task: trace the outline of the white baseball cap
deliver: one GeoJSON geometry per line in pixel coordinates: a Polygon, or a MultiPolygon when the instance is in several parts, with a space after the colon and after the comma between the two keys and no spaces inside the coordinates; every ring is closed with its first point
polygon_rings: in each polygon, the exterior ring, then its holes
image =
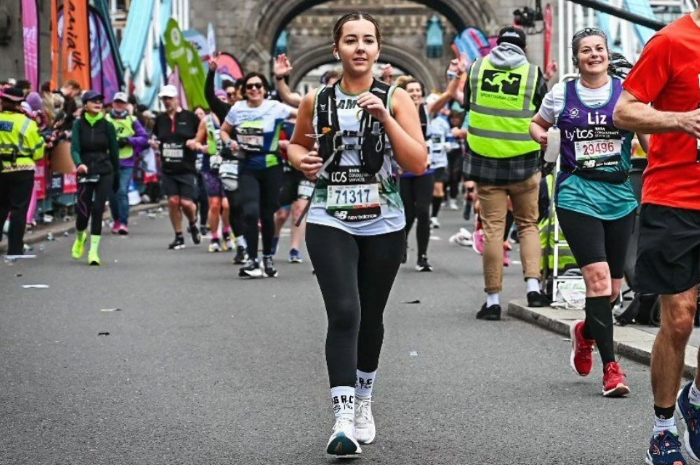
{"type": "Polygon", "coordinates": [[[167,85],[163,87],[158,95],[159,98],[167,97],[174,98],[178,96],[178,92],[177,88],[173,85],[167,85]]]}
{"type": "Polygon", "coordinates": [[[122,92],[119,92],[115,93],[112,100],[114,101],[118,101],[126,103],[128,103],[128,97],[126,93],[122,92]]]}

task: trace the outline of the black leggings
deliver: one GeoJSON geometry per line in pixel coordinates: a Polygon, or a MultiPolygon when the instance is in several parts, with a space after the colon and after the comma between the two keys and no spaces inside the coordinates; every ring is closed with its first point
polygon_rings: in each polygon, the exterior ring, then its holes
{"type": "Polygon", "coordinates": [[[447,185],[449,189],[449,198],[456,199],[459,192],[462,175],[462,166],[463,158],[461,149],[449,151],[448,154],[448,165],[446,177],[447,179],[447,185]]]}
{"type": "Polygon", "coordinates": [[[102,224],[106,201],[112,193],[113,185],[113,174],[100,175],[98,182],[92,183],[78,183],[78,196],[76,226],[77,231],[83,231],[87,229],[88,221],[92,218],[90,234],[94,236],[101,236],[102,224]]]}
{"type": "Polygon", "coordinates": [[[307,224],[306,243],[325,304],[328,321],[326,344],[326,358],[331,388],[339,386],[355,386],[356,370],[371,372],[377,370],[384,334],[383,314],[395,278],[398,271],[405,246],[405,235],[403,231],[374,236],[355,236],[337,228],[312,224],[307,224]]]}
{"type": "Polygon", "coordinates": [[[239,177],[239,190],[243,209],[244,227],[244,234],[247,244],[248,255],[252,261],[258,258],[258,221],[262,227],[263,255],[272,255],[272,247],[275,231],[274,213],[279,209],[279,194],[282,183],[282,167],[278,165],[264,170],[250,170],[242,172],[239,177]]]}
{"type": "Polygon", "coordinates": [[[419,257],[427,254],[428,245],[430,238],[430,209],[435,181],[434,172],[420,176],[410,177],[402,177],[400,180],[400,193],[405,210],[406,224],[405,232],[407,237],[415,220],[417,223],[417,227],[416,234],[419,257]]]}
{"type": "Polygon", "coordinates": [[[229,220],[234,236],[239,237],[244,234],[244,224],[243,207],[242,207],[240,190],[231,191],[225,190],[229,205],[229,220]]]}
{"type": "Polygon", "coordinates": [[[627,250],[633,229],[635,215],[634,211],[624,217],[614,220],[603,220],[584,214],[561,208],[557,208],[557,217],[568,244],[580,268],[599,262],[608,262],[611,278],[620,280],[623,276],[627,250]]]}
{"type": "Polygon", "coordinates": [[[10,222],[8,234],[8,255],[22,255],[24,244],[23,240],[26,224],[26,217],[32,194],[34,183],[34,169],[26,171],[11,172],[0,174],[0,237],[2,237],[5,222],[9,213],[10,217],[10,222]]]}

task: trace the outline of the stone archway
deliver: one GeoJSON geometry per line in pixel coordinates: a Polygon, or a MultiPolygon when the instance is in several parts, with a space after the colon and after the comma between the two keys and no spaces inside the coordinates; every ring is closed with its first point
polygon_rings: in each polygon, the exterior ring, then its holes
{"type": "MultiPolygon", "coordinates": [[[[271,50],[281,32],[293,18],[310,8],[324,3],[329,0],[270,0],[265,2],[258,2],[258,6],[252,12],[250,18],[258,18],[255,36],[258,42],[267,50],[271,50]]],[[[417,3],[423,4],[442,14],[451,21],[457,31],[461,31],[468,26],[474,26],[484,29],[489,25],[498,23],[495,13],[487,1],[479,0],[411,0],[417,3]]]]}
{"type": "MultiPolygon", "coordinates": [[[[442,84],[438,80],[433,70],[424,62],[420,60],[413,54],[393,44],[383,44],[380,56],[380,61],[389,63],[404,70],[423,83],[427,89],[441,88],[442,84]]],[[[335,62],[330,51],[330,44],[323,44],[318,46],[307,49],[294,58],[294,71],[291,76],[289,85],[293,90],[302,78],[311,71],[320,66],[335,62]]]]}

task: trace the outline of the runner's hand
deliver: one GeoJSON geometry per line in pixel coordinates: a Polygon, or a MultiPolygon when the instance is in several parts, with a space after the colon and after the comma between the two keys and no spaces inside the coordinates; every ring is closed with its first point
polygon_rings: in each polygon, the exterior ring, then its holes
{"type": "Polygon", "coordinates": [[[682,131],[696,138],[700,139],[700,109],[698,109],[681,115],[681,127],[682,131]]]}
{"type": "Polygon", "coordinates": [[[277,56],[273,65],[273,73],[277,78],[281,78],[285,76],[289,76],[292,72],[293,68],[286,54],[282,54],[277,56]]]}
{"type": "Polygon", "coordinates": [[[541,146],[543,151],[547,149],[548,141],[548,132],[545,131],[540,137],[538,142],[541,146]]]}
{"type": "Polygon", "coordinates": [[[370,92],[366,92],[359,96],[357,103],[359,107],[370,113],[375,119],[382,123],[383,123],[390,117],[390,113],[383,103],[380,98],[370,92]]]}
{"type": "Polygon", "coordinates": [[[160,146],[158,139],[154,138],[151,138],[150,143],[151,147],[156,150],[159,149],[159,144],[160,146]]]}
{"type": "Polygon", "coordinates": [[[316,181],[318,178],[318,174],[323,164],[323,159],[319,157],[318,152],[314,151],[309,151],[302,159],[298,167],[304,174],[309,180],[316,181]]]}
{"type": "Polygon", "coordinates": [[[216,62],[216,58],[215,56],[211,56],[208,63],[209,65],[209,69],[212,71],[216,72],[218,68],[218,63],[216,62]]]}
{"type": "Polygon", "coordinates": [[[76,171],[78,175],[79,174],[87,174],[88,170],[87,166],[84,164],[82,164],[78,166],[76,171]]]}
{"type": "Polygon", "coordinates": [[[186,147],[191,150],[196,150],[197,141],[195,139],[191,139],[186,141],[186,147]]]}

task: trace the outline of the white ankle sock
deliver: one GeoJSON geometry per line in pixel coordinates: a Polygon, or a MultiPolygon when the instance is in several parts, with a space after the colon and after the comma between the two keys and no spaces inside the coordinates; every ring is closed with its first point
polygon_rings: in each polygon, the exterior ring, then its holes
{"type": "Polygon", "coordinates": [[[376,379],[376,375],[377,371],[369,373],[357,370],[357,376],[356,381],[355,392],[357,397],[367,398],[371,398],[374,385],[376,379]]]}
{"type": "Polygon", "coordinates": [[[689,393],[689,402],[695,406],[700,406],[700,388],[698,388],[695,382],[695,380],[691,386],[689,393]]]}
{"type": "Polygon", "coordinates": [[[486,304],[488,308],[489,307],[493,305],[500,305],[500,293],[493,293],[491,294],[487,294],[487,300],[486,304]]]}
{"type": "Polygon", "coordinates": [[[244,236],[241,235],[241,236],[236,237],[236,243],[237,247],[247,247],[247,244],[244,236]]]}
{"type": "Polygon", "coordinates": [[[342,419],[346,419],[354,422],[354,410],[355,386],[339,386],[337,387],[331,388],[331,399],[336,420],[342,419]]]}
{"type": "Polygon", "coordinates": [[[527,288],[527,292],[540,292],[540,283],[538,279],[534,278],[527,278],[526,280],[527,288]]]}
{"type": "Polygon", "coordinates": [[[668,419],[662,419],[654,416],[654,421],[653,436],[656,436],[663,431],[668,431],[672,433],[677,435],[678,433],[675,421],[675,416],[668,419]]]}

